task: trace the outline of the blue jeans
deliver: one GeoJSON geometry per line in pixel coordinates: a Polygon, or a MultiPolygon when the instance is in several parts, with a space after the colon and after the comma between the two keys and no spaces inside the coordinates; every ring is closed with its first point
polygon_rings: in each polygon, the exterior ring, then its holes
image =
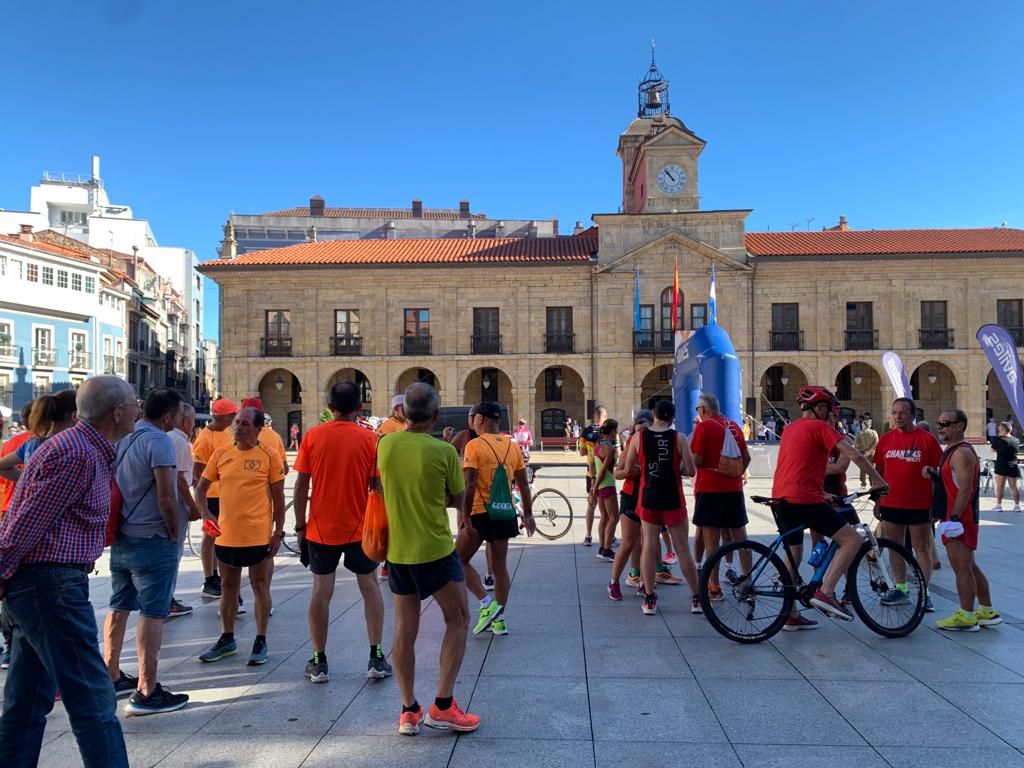
{"type": "Polygon", "coordinates": [[[5,599],[13,631],[12,659],[4,690],[4,710],[0,720],[0,747],[4,768],[29,768],[37,765],[48,713],[52,710],[56,691],[60,690],[85,768],[128,768],[128,760],[121,728],[116,715],[116,699],[112,683],[98,648],[94,610],[89,600],[88,575],[78,570],[57,565],[21,569],[7,582],[5,599]]]}

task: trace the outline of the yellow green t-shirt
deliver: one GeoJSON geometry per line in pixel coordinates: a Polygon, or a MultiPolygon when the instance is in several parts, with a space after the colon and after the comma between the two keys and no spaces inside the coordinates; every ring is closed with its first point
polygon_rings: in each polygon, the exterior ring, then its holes
{"type": "Polygon", "coordinates": [[[387,561],[399,564],[422,564],[441,559],[452,553],[454,548],[446,505],[447,495],[464,491],[464,477],[457,452],[450,444],[424,433],[401,431],[382,436],[377,446],[377,462],[383,487],[388,521],[388,542],[387,561]]]}

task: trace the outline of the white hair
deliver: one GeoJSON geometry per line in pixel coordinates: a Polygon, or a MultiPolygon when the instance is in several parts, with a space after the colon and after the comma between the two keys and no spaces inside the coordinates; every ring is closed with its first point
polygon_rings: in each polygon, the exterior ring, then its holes
{"type": "Polygon", "coordinates": [[[79,387],[76,398],[76,403],[78,418],[93,423],[102,421],[108,415],[119,405],[137,400],[134,389],[127,381],[119,377],[111,375],[101,375],[89,378],[79,387]]]}

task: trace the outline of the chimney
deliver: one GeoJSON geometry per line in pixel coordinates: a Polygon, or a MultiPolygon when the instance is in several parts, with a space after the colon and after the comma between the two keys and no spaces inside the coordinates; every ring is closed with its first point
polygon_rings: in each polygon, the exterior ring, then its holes
{"type": "Polygon", "coordinates": [[[538,227],[536,221],[530,221],[528,226],[527,233],[527,237],[534,238],[538,237],[538,227]]]}
{"type": "Polygon", "coordinates": [[[495,237],[501,238],[505,236],[505,222],[502,220],[496,222],[495,229],[495,237]]]}
{"type": "Polygon", "coordinates": [[[559,226],[559,222],[557,218],[552,218],[552,233],[554,236],[558,236],[559,226]]]}
{"type": "Polygon", "coordinates": [[[33,242],[33,225],[29,224],[21,224],[19,230],[19,239],[28,242],[33,242]]]}
{"type": "Polygon", "coordinates": [[[573,235],[576,236],[580,235],[585,230],[581,221],[576,221],[574,226],[573,235]]]}
{"type": "Polygon", "coordinates": [[[396,240],[397,238],[396,226],[394,221],[389,221],[386,226],[385,239],[392,240],[396,240]]]}
{"type": "Polygon", "coordinates": [[[100,179],[100,157],[94,154],[91,158],[91,180],[97,183],[100,179]]]}
{"type": "Polygon", "coordinates": [[[310,216],[319,217],[324,216],[325,202],[323,198],[319,195],[315,195],[309,199],[310,216]]]}
{"type": "Polygon", "coordinates": [[[476,239],[477,229],[477,224],[475,220],[470,220],[467,225],[467,236],[472,239],[476,239]]]}
{"type": "Polygon", "coordinates": [[[412,217],[418,219],[422,218],[423,214],[423,205],[421,199],[412,199],[412,217]]]}
{"type": "Polygon", "coordinates": [[[470,218],[470,202],[464,199],[460,201],[459,208],[459,218],[464,219],[470,218]]]}
{"type": "Polygon", "coordinates": [[[846,231],[849,229],[846,217],[843,215],[839,215],[839,222],[837,228],[840,231],[846,231]]]}
{"type": "Polygon", "coordinates": [[[232,260],[237,258],[237,242],[234,235],[233,225],[229,219],[223,227],[224,237],[221,242],[221,247],[218,251],[219,258],[225,260],[232,260]]]}

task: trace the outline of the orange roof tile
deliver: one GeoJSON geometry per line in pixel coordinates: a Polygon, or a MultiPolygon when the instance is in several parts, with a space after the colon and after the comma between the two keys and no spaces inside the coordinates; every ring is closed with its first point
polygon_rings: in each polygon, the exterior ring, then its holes
{"type": "Polygon", "coordinates": [[[40,240],[34,237],[31,241],[25,240],[16,235],[12,235],[0,234],[0,241],[9,242],[27,248],[45,252],[55,255],[91,262],[96,262],[83,252],[71,248],[40,240]]]}
{"type": "MultiPolygon", "coordinates": [[[[409,219],[418,218],[436,220],[458,220],[463,218],[458,209],[423,209],[422,216],[414,217],[411,208],[337,208],[325,207],[321,216],[314,216],[308,206],[290,208],[266,213],[258,215],[324,218],[360,218],[383,219],[409,219]]],[[[487,219],[486,214],[478,213],[471,213],[465,218],[478,219],[487,219]]]]}
{"type": "Polygon", "coordinates": [[[249,252],[233,260],[217,260],[204,263],[201,269],[269,265],[329,265],[388,264],[462,264],[588,261],[597,250],[597,238],[564,236],[541,238],[469,238],[374,240],[332,240],[301,244],[283,248],[249,252]]]}
{"type": "Polygon", "coordinates": [[[1024,230],[1003,228],[983,229],[899,230],[831,230],[816,232],[785,232],[745,233],[746,250],[757,256],[887,255],[918,254],[1024,252],[1024,230]]]}

